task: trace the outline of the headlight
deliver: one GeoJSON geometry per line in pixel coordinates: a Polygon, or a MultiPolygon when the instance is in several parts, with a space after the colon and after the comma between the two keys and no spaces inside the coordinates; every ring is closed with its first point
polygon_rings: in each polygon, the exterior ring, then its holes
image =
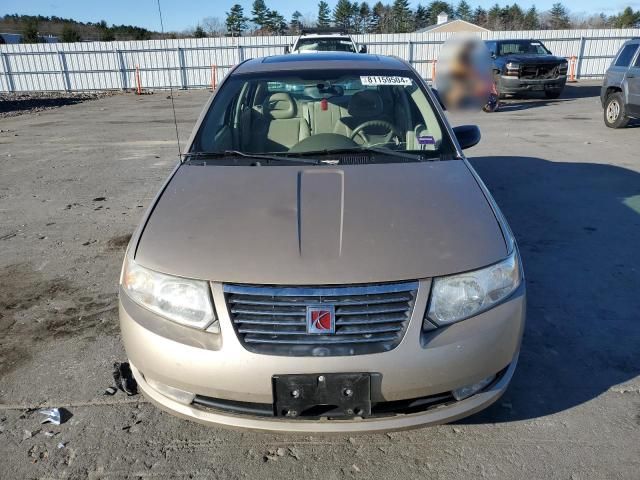
{"type": "Polygon", "coordinates": [[[204,330],[216,321],[209,286],[206,281],[194,280],[162,274],[145,268],[136,264],[132,259],[127,259],[124,264],[121,283],[124,290],[133,301],[144,307],[177,323],[204,330]]]}
{"type": "Polygon", "coordinates": [[[510,295],[520,285],[521,275],[516,249],[513,253],[503,261],[479,270],[451,276],[435,278],[432,284],[431,295],[427,317],[438,325],[446,325],[475,315],[492,307],[510,295]]]}
{"type": "Polygon", "coordinates": [[[567,63],[566,61],[559,64],[559,73],[563,74],[567,74],[566,73],[568,69],[568,61],[567,63]]]}
{"type": "Polygon", "coordinates": [[[509,61],[506,65],[506,68],[509,70],[518,70],[520,66],[518,63],[510,62],[509,61]]]}

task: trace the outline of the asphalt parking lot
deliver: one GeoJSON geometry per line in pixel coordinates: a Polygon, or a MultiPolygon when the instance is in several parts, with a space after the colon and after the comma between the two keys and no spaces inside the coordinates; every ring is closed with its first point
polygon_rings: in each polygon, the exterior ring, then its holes
{"type": "MultiPolygon", "coordinates": [[[[528,289],[528,319],[518,369],[506,395],[486,411],[452,425],[375,435],[345,436],[274,435],[204,427],[162,413],[139,396],[102,395],[112,381],[112,362],[126,359],[119,337],[117,313],[117,282],[124,250],[130,234],[175,163],[177,150],[170,104],[166,93],[138,96],[122,94],[0,120],[0,478],[458,478],[639,478],[640,462],[640,124],[617,132],[604,127],[597,83],[587,82],[568,87],[561,100],[508,100],[501,112],[452,115],[452,124],[478,123],[484,140],[467,153],[510,222],[521,248],[528,289]],[[37,407],[66,407],[73,416],[61,426],[41,425],[37,407]]],[[[181,139],[186,140],[209,92],[177,92],[176,107],[181,139]]]]}

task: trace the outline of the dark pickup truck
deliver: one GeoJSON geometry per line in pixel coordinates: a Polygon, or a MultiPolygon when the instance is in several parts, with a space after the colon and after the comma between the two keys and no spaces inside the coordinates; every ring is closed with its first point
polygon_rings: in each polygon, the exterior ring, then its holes
{"type": "Polygon", "coordinates": [[[493,68],[497,91],[501,98],[508,94],[519,94],[537,91],[544,92],[547,98],[558,98],[561,94],[567,79],[568,62],[565,58],[554,56],[539,40],[492,40],[485,43],[493,59],[493,68]]]}

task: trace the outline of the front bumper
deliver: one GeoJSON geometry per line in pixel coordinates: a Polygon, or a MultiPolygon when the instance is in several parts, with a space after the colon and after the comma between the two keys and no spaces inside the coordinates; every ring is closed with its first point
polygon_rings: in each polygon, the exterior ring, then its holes
{"type": "Polygon", "coordinates": [[[563,89],[566,83],[567,79],[566,75],[562,75],[552,79],[521,79],[516,77],[506,76],[500,76],[500,93],[505,94],[515,94],[538,91],[559,91],[563,89]]]}
{"type": "Polygon", "coordinates": [[[292,357],[252,353],[245,349],[238,339],[226,309],[221,285],[213,284],[213,296],[220,321],[221,335],[215,335],[176,325],[136,305],[122,291],[120,297],[120,318],[123,340],[134,373],[145,396],[159,407],[177,415],[200,422],[271,431],[325,432],[372,431],[407,428],[449,422],[477,412],[497,400],[506,389],[515,368],[525,321],[525,290],[523,285],[505,302],[490,310],[467,320],[421,335],[422,319],[428,298],[430,281],[421,281],[410,321],[403,339],[395,349],[387,352],[363,355],[327,357],[292,357]],[[310,420],[260,417],[178,403],[155,390],[146,382],[147,378],[200,396],[231,401],[267,404],[274,402],[272,379],[273,375],[335,373],[340,372],[371,372],[379,380],[371,384],[371,402],[390,402],[442,394],[500,372],[500,378],[481,392],[461,401],[451,400],[420,412],[362,419],[336,420],[310,420]]]}

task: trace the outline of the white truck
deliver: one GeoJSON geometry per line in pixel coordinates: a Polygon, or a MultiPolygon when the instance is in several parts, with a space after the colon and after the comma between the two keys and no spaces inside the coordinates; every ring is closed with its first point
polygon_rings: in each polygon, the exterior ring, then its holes
{"type": "Polygon", "coordinates": [[[367,49],[366,45],[359,45],[347,34],[334,31],[303,31],[292,45],[285,47],[285,53],[290,53],[294,54],[305,53],[339,52],[362,53],[367,53],[367,49]]]}

